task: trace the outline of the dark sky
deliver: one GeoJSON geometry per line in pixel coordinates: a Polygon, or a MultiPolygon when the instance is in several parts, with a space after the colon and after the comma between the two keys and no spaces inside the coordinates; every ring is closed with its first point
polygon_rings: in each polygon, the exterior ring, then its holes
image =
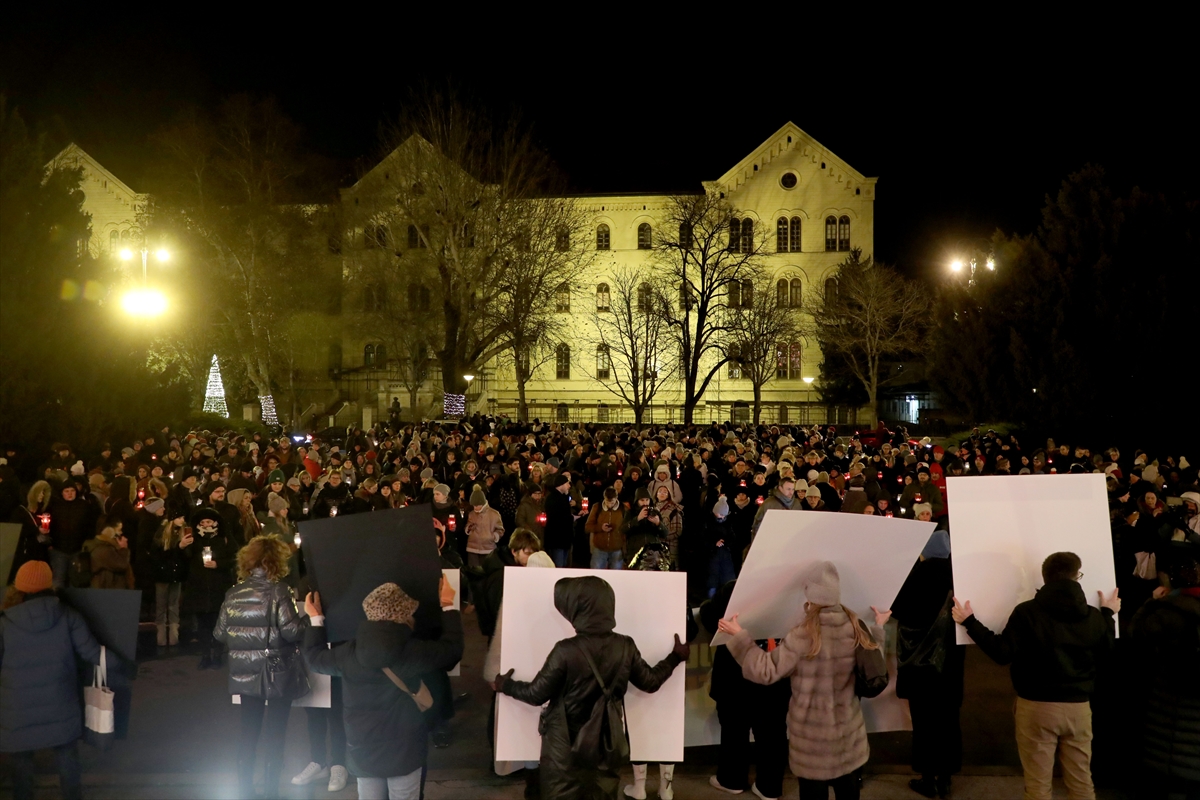
{"type": "Polygon", "coordinates": [[[218,26],[193,20],[141,22],[64,27],[48,16],[17,20],[0,32],[0,90],[57,144],[73,139],[136,189],[141,188],[148,135],[188,102],[210,107],[235,91],[274,96],[304,128],[311,148],[342,163],[348,183],[356,160],[377,152],[379,125],[396,117],[410,86],[449,79],[488,105],[518,107],[579,191],[656,191],[689,188],[719,176],[789,119],[867,176],[877,176],[876,255],[914,275],[938,275],[958,244],[1000,229],[1025,233],[1035,229],[1044,200],[1067,174],[1090,162],[1105,165],[1118,189],[1134,185],[1195,196],[1197,134],[1185,121],[1194,110],[1194,66],[1174,59],[1169,41],[1142,50],[1118,37],[1046,34],[1040,42],[999,33],[990,41],[975,33],[925,41],[871,37],[847,41],[797,21],[777,26],[756,15],[753,36],[705,44],[652,24],[646,37],[589,41],[584,21],[557,35],[491,29],[479,23],[480,34],[457,31],[463,19],[425,20],[419,25],[365,14],[343,20],[327,9],[317,19],[283,30],[231,18],[218,26]]]}

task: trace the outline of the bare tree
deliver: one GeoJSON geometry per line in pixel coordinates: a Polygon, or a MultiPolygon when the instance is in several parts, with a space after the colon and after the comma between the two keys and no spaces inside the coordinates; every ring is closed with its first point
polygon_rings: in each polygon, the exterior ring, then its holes
{"type": "Polygon", "coordinates": [[[658,296],[647,275],[639,270],[627,267],[618,270],[612,277],[607,310],[598,306],[593,317],[596,334],[597,373],[596,378],[605,388],[632,408],[636,425],[641,426],[645,413],[662,385],[675,371],[668,321],[659,310],[666,300],[658,296]]]}
{"type": "MultiPolygon", "coordinates": [[[[742,377],[750,381],[753,389],[753,421],[756,426],[760,420],[762,387],[776,376],[778,365],[778,348],[802,336],[802,326],[798,309],[791,306],[790,295],[779,296],[770,282],[761,280],[755,283],[749,303],[744,302],[732,312],[733,318],[727,355],[742,377]]],[[[788,358],[786,349],[782,358],[788,358]]]]}
{"type": "Polygon", "coordinates": [[[892,379],[880,377],[880,363],[885,359],[916,351],[921,347],[925,337],[929,305],[925,292],[915,283],[904,278],[887,265],[873,263],[872,257],[863,258],[860,250],[855,248],[837,269],[836,274],[817,290],[816,302],[808,309],[814,324],[815,334],[825,354],[841,356],[851,373],[862,385],[867,394],[873,420],[877,418],[878,390],[892,379]]]}
{"type": "Polygon", "coordinates": [[[736,320],[730,312],[752,299],[754,282],[761,276],[765,242],[763,231],[755,229],[754,220],[740,216],[718,191],[712,190],[703,194],[672,197],[653,245],[656,268],[655,287],[659,313],[666,321],[668,337],[677,353],[684,392],[684,424],[692,424],[695,409],[709,384],[729,359],[726,347],[736,320]]]}

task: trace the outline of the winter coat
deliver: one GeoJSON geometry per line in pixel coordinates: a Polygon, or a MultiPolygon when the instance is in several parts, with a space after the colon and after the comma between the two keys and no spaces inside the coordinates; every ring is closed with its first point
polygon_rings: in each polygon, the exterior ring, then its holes
{"type": "Polygon", "coordinates": [[[547,517],[544,546],[546,550],[572,550],[574,538],[574,520],[571,507],[571,498],[556,489],[550,489],[545,501],[545,510],[547,517]]]}
{"type": "MultiPolygon", "coordinates": [[[[672,652],[653,667],[645,662],[632,638],[615,632],[615,595],[609,583],[596,576],[560,579],[555,585],[555,607],[574,627],[576,635],[555,644],[542,667],[531,682],[509,679],[503,682],[499,691],[535,707],[549,702],[542,712],[541,765],[541,793],[543,797],[561,799],[591,797],[576,768],[572,745],[580,729],[591,717],[603,694],[583,653],[586,649],[614,699],[622,701],[630,684],[652,694],[665,683],[681,660],[672,652]]],[[[580,753],[578,759],[599,763],[600,753],[580,753]]]]}
{"type": "Polygon", "coordinates": [[[605,552],[613,552],[623,550],[625,543],[625,537],[622,531],[622,524],[624,520],[624,513],[618,501],[614,499],[612,508],[606,508],[603,501],[592,508],[585,525],[585,530],[591,537],[591,545],[595,550],[605,552]],[[602,529],[605,524],[611,525],[611,530],[606,532],[602,529]]]}
{"type": "Polygon", "coordinates": [[[945,511],[940,490],[930,481],[922,484],[918,479],[906,486],[901,496],[900,507],[905,509],[904,516],[908,518],[914,518],[913,507],[914,503],[927,503],[931,504],[933,516],[937,517],[945,511]]]}
{"type": "Polygon", "coordinates": [[[250,575],[227,591],[213,634],[215,639],[229,646],[229,673],[228,686],[230,694],[260,697],[265,693],[262,675],[268,656],[281,652],[285,644],[297,642],[302,638],[306,624],[298,612],[290,589],[284,581],[268,581],[265,570],[257,568],[250,575]]]}
{"type": "Polygon", "coordinates": [[[1134,650],[1142,659],[1141,678],[1138,682],[1143,711],[1143,762],[1147,769],[1166,779],[1181,781],[1200,782],[1200,692],[1195,679],[1200,672],[1200,599],[1183,595],[1172,595],[1163,599],[1148,601],[1133,619],[1130,632],[1134,650]]]}
{"type": "Polygon", "coordinates": [[[85,541],[94,535],[95,516],[91,511],[87,503],[82,498],[67,502],[57,492],[49,503],[49,512],[51,516],[50,535],[54,549],[66,555],[73,555],[81,551],[85,541]]]}
{"type": "Polygon", "coordinates": [[[682,504],[683,498],[683,493],[678,483],[673,479],[669,477],[669,472],[666,480],[662,480],[656,475],[654,479],[648,484],[647,489],[653,501],[657,501],[657,492],[660,487],[667,487],[669,494],[669,499],[677,505],[682,504]]]}
{"type": "Polygon", "coordinates": [[[0,752],[23,752],[58,746],[75,741],[82,735],[83,714],[80,697],[77,658],[91,664],[99,664],[101,648],[90,632],[84,619],[77,611],[64,605],[51,591],[26,596],[24,602],[0,612],[0,752]]]}
{"type": "Polygon", "coordinates": [[[340,512],[343,506],[348,506],[351,501],[351,493],[350,488],[344,481],[335,487],[327,483],[320,489],[311,507],[311,519],[322,519],[330,517],[332,508],[338,507],[340,512]]]}
{"type": "Polygon", "coordinates": [[[898,652],[899,666],[896,686],[897,696],[904,699],[939,699],[943,704],[962,705],[965,647],[956,643],[956,627],[949,613],[953,583],[949,558],[929,558],[914,565],[892,605],[892,616],[897,622],[898,652]]]}
{"type": "Polygon", "coordinates": [[[542,503],[535,502],[531,496],[525,495],[516,511],[515,522],[516,527],[523,528],[532,532],[538,537],[539,541],[544,541],[544,524],[538,521],[538,516],[543,513],[542,503]]]}
{"type": "Polygon", "coordinates": [[[186,550],[178,546],[182,536],[183,528],[175,528],[167,521],[165,530],[161,528],[150,545],[147,552],[151,577],[155,583],[183,583],[187,578],[189,567],[189,558],[186,550]],[[169,530],[169,539],[164,547],[163,536],[169,530]]]}
{"type": "Polygon", "coordinates": [[[767,499],[759,506],[751,527],[750,541],[753,541],[764,518],[767,511],[775,509],[799,511],[803,506],[803,498],[795,494],[789,504],[785,500],[777,487],[767,499]]]}
{"type": "Polygon", "coordinates": [[[20,525],[21,529],[9,574],[3,577],[6,585],[13,583],[17,572],[24,563],[34,560],[44,561],[48,562],[51,539],[48,534],[43,536],[40,532],[39,524],[25,507],[20,506],[13,510],[9,522],[20,525]]]}
{"type": "Polygon", "coordinates": [[[840,513],[847,513],[862,514],[866,506],[871,502],[867,492],[864,487],[848,487],[840,509],[840,513]]]}
{"type": "Polygon", "coordinates": [[[498,548],[486,557],[482,566],[482,576],[479,580],[478,589],[474,591],[477,618],[481,633],[487,637],[493,636],[498,618],[503,595],[505,568],[517,565],[511,550],[507,548],[498,548]]]}
{"type": "MultiPolygon", "coordinates": [[[[736,661],[726,645],[714,647],[709,695],[718,704],[727,704],[731,707],[750,707],[763,708],[774,704],[787,705],[791,696],[790,682],[784,679],[766,687],[748,680],[744,677],[741,666],[736,661]]],[[[707,630],[716,631],[718,621],[724,617],[736,582],[730,581],[720,588],[715,596],[700,606],[700,619],[707,630]]],[[[754,643],[761,648],[766,648],[766,640],[754,643]]]]}
{"type": "Polygon", "coordinates": [[[823,608],[819,614],[822,646],[815,659],[806,658],[812,644],[803,624],[792,629],[770,654],[757,647],[744,629],[728,642],[729,651],[742,667],[744,677],[756,683],[767,685],[790,677],[792,695],[787,718],[789,741],[789,767],[798,778],[812,780],[831,780],[847,774],[865,764],[869,756],[867,736],[859,699],[855,692],[855,637],[850,618],[839,604],[823,608]]]}
{"type": "Polygon", "coordinates": [[[205,537],[196,529],[192,543],[186,550],[188,558],[188,578],[183,591],[182,612],[188,614],[214,614],[220,611],[227,589],[234,584],[237,548],[226,536],[220,534],[205,537]],[[211,548],[214,567],[206,567],[203,561],[203,552],[206,547],[211,548]]]}
{"type": "Polygon", "coordinates": [[[409,626],[394,622],[365,620],[360,622],[354,639],[327,649],[325,627],[310,627],[305,636],[305,658],[313,672],[342,677],[343,716],[350,770],[357,776],[383,778],[409,774],[425,765],[428,746],[428,733],[425,721],[414,700],[398,688],[382,670],[389,667],[412,692],[418,692],[423,674],[450,669],[462,659],[463,639],[461,619],[458,611],[448,610],[443,612],[441,638],[432,641],[415,638],[409,626]]]}
{"type": "Polygon", "coordinates": [[[497,544],[503,536],[505,531],[501,515],[498,511],[485,504],[482,511],[476,512],[473,507],[468,515],[467,524],[467,544],[466,548],[468,553],[489,554],[495,550],[497,544]]]}
{"type": "Polygon", "coordinates": [[[1094,690],[1098,662],[1113,649],[1115,638],[1113,612],[1109,609],[1095,609],[1088,605],[1078,581],[1062,578],[1043,585],[1032,600],[1018,604],[1013,611],[1003,632],[996,635],[973,616],[966,619],[964,625],[971,637],[987,655],[999,664],[1011,664],[1011,677],[1016,694],[1025,700],[1045,702],[1087,702],[1094,690]]]}
{"type": "Polygon", "coordinates": [[[125,589],[132,588],[129,580],[131,552],[128,547],[122,548],[117,547],[115,537],[106,537],[98,536],[85,542],[82,550],[89,554],[91,574],[90,589],[125,589]]]}
{"type": "Polygon", "coordinates": [[[625,529],[624,563],[629,564],[640,550],[650,543],[667,542],[668,536],[664,526],[655,524],[648,519],[644,519],[625,529]]]}

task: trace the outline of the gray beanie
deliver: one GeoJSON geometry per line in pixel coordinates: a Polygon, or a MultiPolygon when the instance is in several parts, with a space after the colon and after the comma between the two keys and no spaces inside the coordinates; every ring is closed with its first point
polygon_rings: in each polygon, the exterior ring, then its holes
{"type": "Polygon", "coordinates": [[[273,514],[277,513],[289,507],[288,501],[273,491],[268,494],[267,503],[269,512],[273,514]]]}
{"type": "Polygon", "coordinates": [[[470,497],[470,504],[473,506],[487,506],[487,498],[482,488],[479,484],[475,484],[470,497]]]}
{"type": "Polygon", "coordinates": [[[805,574],[802,581],[806,599],[811,603],[820,606],[832,606],[840,604],[840,579],[835,565],[828,561],[815,563],[805,574]]]}
{"type": "Polygon", "coordinates": [[[432,469],[427,467],[420,472],[420,480],[424,481],[433,478],[434,473],[432,469]]]}
{"type": "Polygon", "coordinates": [[[451,488],[447,485],[443,483],[439,483],[433,487],[433,491],[444,495],[448,500],[451,496],[451,488]]]}
{"type": "Polygon", "coordinates": [[[713,512],[716,517],[724,518],[728,516],[730,512],[729,504],[726,498],[722,496],[717,501],[713,508],[713,512]]]}

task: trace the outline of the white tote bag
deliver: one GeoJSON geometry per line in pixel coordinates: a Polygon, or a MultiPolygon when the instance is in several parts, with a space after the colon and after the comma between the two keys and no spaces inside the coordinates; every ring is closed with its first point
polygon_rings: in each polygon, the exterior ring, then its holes
{"type": "Polygon", "coordinates": [[[114,694],[107,684],[106,649],[102,646],[99,664],[95,668],[93,684],[84,688],[85,712],[85,737],[90,742],[99,746],[112,737],[115,728],[114,721],[114,694]]]}

